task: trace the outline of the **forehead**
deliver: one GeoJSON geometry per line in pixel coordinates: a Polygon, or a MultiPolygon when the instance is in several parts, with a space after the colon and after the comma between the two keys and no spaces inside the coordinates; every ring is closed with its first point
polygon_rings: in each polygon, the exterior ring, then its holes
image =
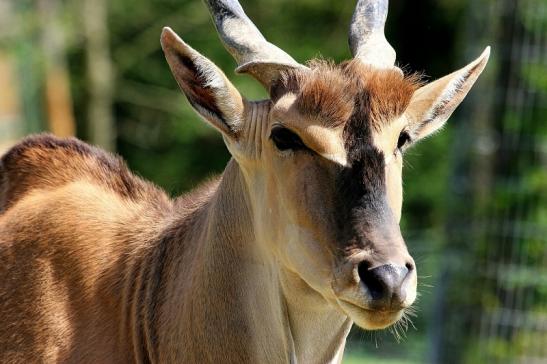
{"type": "Polygon", "coordinates": [[[283,74],[281,78],[272,88],[272,101],[277,102],[283,98],[289,97],[292,102],[291,110],[299,114],[298,123],[311,123],[331,129],[342,129],[344,138],[349,140],[356,132],[361,139],[364,133],[368,135],[368,141],[373,130],[379,131],[386,124],[390,123],[403,113],[418,85],[418,80],[416,76],[404,77],[399,71],[392,69],[377,69],[364,64],[358,60],[353,60],[336,65],[325,61],[311,61],[309,70],[292,70],[283,74]]]}

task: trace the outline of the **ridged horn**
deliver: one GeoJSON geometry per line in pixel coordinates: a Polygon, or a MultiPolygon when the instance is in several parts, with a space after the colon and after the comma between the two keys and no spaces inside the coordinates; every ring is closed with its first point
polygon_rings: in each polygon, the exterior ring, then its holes
{"type": "Polygon", "coordinates": [[[268,88],[273,81],[277,79],[280,72],[285,69],[290,68],[305,68],[284,51],[267,41],[257,28],[247,16],[238,1],[234,0],[204,0],[209,10],[218,33],[225,47],[235,59],[238,65],[236,69],[236,73],[248,73],[268,88]]]}
{"type": "Polygon", "coordinates": [[[396,52],[385,38],[384,29],[388,11],[388,0],[358,0],[352,19],[349,31],[349,44],[353,57],[359,59],[364,63],[373,65],[380,68],[390,68],[394,67],[396,56],[396,52]]]}

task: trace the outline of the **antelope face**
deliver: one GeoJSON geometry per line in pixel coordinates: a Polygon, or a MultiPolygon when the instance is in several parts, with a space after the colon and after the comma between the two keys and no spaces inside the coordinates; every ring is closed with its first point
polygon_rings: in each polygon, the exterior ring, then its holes
{"type": "Polygon", "coordinates": [[[463,99],[485,66],[488,58],[488,49],[476,60],[460,70],[426,85],[419,84],[415,77],[406,77],[394,64],[394,53],[382,34],[387,8],[387,1],[359,1],[350,30],[350,43],[355,59],[336,66],[323,62],[311,62],[308,67],[300,65],[284,52],[263,39],[236,1],[207,1],[221,37],[240,65],[237,71],[251,74],[269,89],[271,100],[254,103],[245,100],[216,66],[186,44],[168,28],[162,33],[162,44],[169,64],[178,83],[192,105],[201,116],[222,132],[227,145],[243,173],[254,218],[256,236],[264,250],[331,304],[366,329],[384,328],[396,322],[415,300],[417,279],[416,268],[399,230],[402,200],[402,153],[412,144],[439,129],[463,99]]]}
{"type": "Polygon", "coordinates": [[[416,297],[416,267],[408,252],[398,226],[402,201],[402,152],[408,141],[408,120],[404,113],[417,86],[414,78],[405,78],[395,70],[377,70],[359,61],[351,61],[336,67],[323,63],[312,64],[310,70],[295,70],[285,73],[272,89],[272,105],[267,126],[262,138],[261,179],[265,185],[260,191],[263,209],[260,218],[264,223],[261,236],[272,237],[270,242],[290,270],[296,272],[312,287],[364,328],[371,329],[385,327],[400,318],[403,309],[411,305],[416,297]]]}

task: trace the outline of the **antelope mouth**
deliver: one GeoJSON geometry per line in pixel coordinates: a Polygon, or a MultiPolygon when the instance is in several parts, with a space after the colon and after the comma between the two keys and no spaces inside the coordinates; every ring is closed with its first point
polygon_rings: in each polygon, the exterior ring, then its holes
{"type": "Polygon", "coordinates": [[[360,327],[367,330],[377,330],[386,328],[398,322],[403,316],[406,309],[402,307],[394,310],[392,309],[374,308],[364,307],[344,299],[339,299],[338,302],[342,310],[360,327]]]}

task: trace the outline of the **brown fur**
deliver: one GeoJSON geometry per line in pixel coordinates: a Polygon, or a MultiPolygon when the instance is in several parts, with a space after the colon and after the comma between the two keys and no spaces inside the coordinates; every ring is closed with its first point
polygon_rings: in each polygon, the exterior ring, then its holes
{"type": "MultiPolygon", "coordinates": [[[[221,187],[215,181],[189,196],[173,201],[153,185],[132,175],[121,160],[77,140],[42,135],[28,138],[16,146],[1,159],[0,176],[0,260],[8,263],[0,267],[0,309],[4,321],[0,328],[0,361],[9,363],[38,360],[85,363],[152,362],[257,362],[287,362],[294,350],[281,334],[288,328],[282,294],[276,287],[280,268],[273,257],[264,254],[254,235],[248,191],[236,163],[231,163],[225,172],[221,187]]],[[[303,99],[299,105],[318,106],[335,100],[335,95],[319,91],[319,83],[311,81],[304,88],[306,94],[315,90],[321,94],[319,100],[303,99]]],[[[338,325],[329,341],[341,343],[349,328],[349,319],[337,313],[330,318],[338,325]]],[[[335,123],[350,116],[356,108],[349,107],[331,114],[321,113],[335,123]]],[[[339,353],[338,346],[319,355],[326,358],[339,353]]],[[[299,329],[297,334],[301,336],[315,331],[299,329]]],[[[298,290],[297,302],[302,299],[303,290],[298,290]]],[[[303,295],[316,297],[317,293],[313,291],[303,295]]],[[[307,309],[306,305],[294,304],[299,309],[307,309]]]]}
{"type": "Polygon", "coordinates": [[[130,173],[125,164],[120,158],[112,156],[97,148],[88,145],[74,138],[66,139],[59,139],[46,134],[26,138],[15,146],[0,159],[0,212],[4,211],[17,202],[20,198],[34,189],[52,189],[74,180],[84,180],[101,185],[124,197],[134,200],[143,199],[146,195],[152,200],[161,203],[166,201],[166,195],[149,183],[144,181],[130,173]]]}
{"type": "Polygon", "coordinates": [[[384,123],[388,122],[401,115],[407,107],[414,92],[421,84],[419,76],[415,74],[404,77],[397,71],[389,69],[383,70],[364,64],[358,60],[352,60],[336,65],[332,62],[321,60],[314,60],[309,63],[311,71],[295,69],[284,72],[278,82],[272,86],[271,92],[273,102],[277,100],[287,93],[293,93],[297,95],[296,104],[302,114],[311,117],[318,117],[328,127],[337,127],[348,121],[355,107],[357,98],[365,96],[367,104],[362,107],[368,111],[370,117],[369,123],[378,130],[384,123]]]}
{"type": "Polygon", "coordinates": [[[27,138],[4,155],[0,167],[0,262],[0,310],[3,322],[0,326],[0,363],[11,363],[43,361],[50,362],[99,363],[132,361],[147,362],[158,360],[158,336],[161,331],[156,315],[160,313],[158,298],[164,295],[165,269],[169,262],[168,252],[177,257],[184,253],[184,242],[191,233],[202,210],[218,186],[217,179],[205,184],[190,194],[171,201],[161,190],[131,174],[119,158],[74,139],[59,139],[47,134],[27,138]]]}

